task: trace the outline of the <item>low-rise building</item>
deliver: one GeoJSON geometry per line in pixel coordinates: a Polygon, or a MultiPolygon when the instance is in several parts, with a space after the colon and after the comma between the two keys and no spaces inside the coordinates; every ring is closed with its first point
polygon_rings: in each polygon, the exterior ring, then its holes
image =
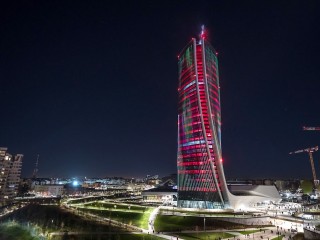
{"type": "Polygon", "coordinates": [[[62,196],[64,193],[64,185],[56,184],[48,184],[46,185],[35,185],[34,189],[34,193],[35,193],[44,197],[51,197],[62,196]]]}

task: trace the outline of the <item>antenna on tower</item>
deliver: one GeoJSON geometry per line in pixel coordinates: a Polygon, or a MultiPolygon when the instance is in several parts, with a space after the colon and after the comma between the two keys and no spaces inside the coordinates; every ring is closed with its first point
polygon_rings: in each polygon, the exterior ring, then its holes
{"type": "Polygon", "coordinates": [[[200,41],[200,45],[205,38],[206,40],[207,35],[206,37],[206,33],[205,26],[203,25],[201,26],[200,41]]]}
{"type": "Polygon", "coordinates": [[[39,154],[38,153],[36,162],[32,177],[34,179],[37,177],[38,169],[39,158],[39,154]]]}

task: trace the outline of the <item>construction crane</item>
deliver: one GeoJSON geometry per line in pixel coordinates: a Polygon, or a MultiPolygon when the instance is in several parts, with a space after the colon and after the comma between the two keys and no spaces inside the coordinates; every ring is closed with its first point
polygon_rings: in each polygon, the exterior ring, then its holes
{"type": "Polygon", "coordinates": [[[318,151],[318,146],[316,146],[314,147],[301,150],[294,151],[289,153],[290,154],[295,154],[299,153],[306,152],[309,154],[310,162],[312,170],[314,185],[315,187],[319,185],[319,180],[317,180],[314,164],[313,156],[312,153],[316,151],[318,151]]]}
{"type": "Polygon", "coordinates": [[[320,131],[320,127],[305,127],[304,125],[303,130],[311,130],[320,131]]]}
{"type": "Polygon", "coordinates": [[[39,154],[38,153],[36,162],[32,177],[34,179],[37,177],[38,169],[39,158],[39,154]]]}

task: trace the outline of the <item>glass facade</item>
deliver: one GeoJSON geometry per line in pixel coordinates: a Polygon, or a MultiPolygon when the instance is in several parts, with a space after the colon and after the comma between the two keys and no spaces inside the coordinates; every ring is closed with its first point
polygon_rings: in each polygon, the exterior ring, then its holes
{"type": "Polygon", "coordinates": [[[178,178],[178,207],[195,208],[222,208],[226,207],[228,201],[226,184],[223,170],[221,152],[221,125],[220,94],[218,65],[218,61],[216,52],[205,39],[204,35],[201,35],[201,41],[197,42],[195,38],[187,45],[179,56],[178,66],[179,68],[179,81],[178,92],[179,96],[178,109],[178,151],[177,156],[178,178]]]}

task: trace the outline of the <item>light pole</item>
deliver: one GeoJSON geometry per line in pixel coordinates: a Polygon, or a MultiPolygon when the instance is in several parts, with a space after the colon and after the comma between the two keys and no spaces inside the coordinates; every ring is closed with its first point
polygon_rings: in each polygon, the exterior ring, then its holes
{"type": "Polygon", "coordinates": [[[206,231],[205,226],[205,216],[204,219],[204,231],[206,231]]]}

